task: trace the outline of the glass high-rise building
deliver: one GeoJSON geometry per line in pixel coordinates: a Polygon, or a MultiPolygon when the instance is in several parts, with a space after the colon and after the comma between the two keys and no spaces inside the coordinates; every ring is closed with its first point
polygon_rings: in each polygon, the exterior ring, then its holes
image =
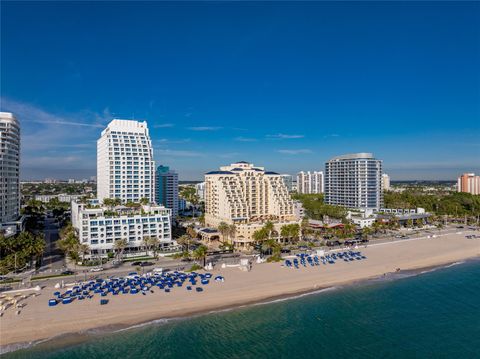
{"type": "Polygon", "coordinates": [[[113,119],[108,125],[97,142],[97,197],[101,201],[106,198],[119,198],[123,203],[130,202],[138,202],[145,197],[152,204],[155,199],[155,164],[153,158],[153,151],[147,123],[130,120],[113,119]]]}
{"type": "Polygon", "coordinates": [[[340,205],[348,208],[369,209],[379,209],[383,207],[382,173],[382,161],[374,158],[372,153],[356,153],[335,157],[325,163],[325,203],[332,205],[340,205]]]}
{"type": "Polygon", "coordinates": [[[6,112],[0,112],[0,224],[18,220],[19,215],[20,205],[20,184],[19,180],[20,160],[20,126],[18,121],[12,113],[6,112]]]}
{"type": "Polygon", "coordinates": [[[175,217],[178,215],[178,174],[174,171],[170,170],[169,166],[164,166],[160,165],[157,169],[156,174],[156,203],[161,204],[167,208],[172,209],[172,216],[175,217]]]}

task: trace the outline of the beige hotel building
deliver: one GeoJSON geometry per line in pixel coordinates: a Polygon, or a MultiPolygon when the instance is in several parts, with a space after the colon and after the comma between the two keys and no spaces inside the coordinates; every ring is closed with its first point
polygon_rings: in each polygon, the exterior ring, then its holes
{"type": "Polygon", "coordinates": [[[227,166],[220,167],[220,170],[206,173],[205,178],[205,221],[207,227],[217,227],[222,222],[236,225],[236,236],[232,239],[236,247],[242,249],[248,248],[253,241],[252,236],[254,232],[262,227],[268,220],[274,224],[275,230],[279,234],[282,226],[286,224],[299,223],[300,219],[295,216],[294,203],[290,195],[284,180],[279,173],[265,171],[264,167],[257,167],[250,163],[241,161],[227,166]]]}

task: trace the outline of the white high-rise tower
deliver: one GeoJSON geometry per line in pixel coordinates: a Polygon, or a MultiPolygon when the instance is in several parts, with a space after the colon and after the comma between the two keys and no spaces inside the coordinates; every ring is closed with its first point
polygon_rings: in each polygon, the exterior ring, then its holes
{"type": "Polygon", "coordinates": [[[113,119],[108,125],[97,142],[97,198],[102,201],[106,198],[119,198],[123,203],[130,202],[139,202],[143,197],[153,204],[155,197],[155,164],[153,158],[153,152],[150,138],[147,123],[130,120],[113,119]]]}
{"type": "Polygon", "coordinates": [[[319,194],[324,192],[324,175],[322,171],[306,172],[302,171],[297,174],[297,192],[303,194],[319,194]]]}
{"type": "Polygon", "coordinates": [[[8,112],[0,112],[0,180],[0,224],[17,220],[19,216],[20,202],[20,189],[19,176],[20,154],[20,127],[19,123],[13,114],[8,112]]]}
{"type": "Polygon", "coordinates": [[[325,163],[325,203],[332,205],[340,205],[348,208],[371,209],[380,209],[383,205],[382,176],[382,161],[374,158],[372,153],[354,153],[335,157],[325,163]]]}

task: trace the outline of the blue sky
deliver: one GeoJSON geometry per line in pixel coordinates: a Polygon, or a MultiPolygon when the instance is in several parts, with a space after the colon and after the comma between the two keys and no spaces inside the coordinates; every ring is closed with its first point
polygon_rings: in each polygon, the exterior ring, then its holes
{"type": "Polygon", "coordinates": [[[52,3],[3,2],[1,6],[1,110],[17,113],[22,125],[22,177],[26,179],[50,177],[79,178],[95,175],[96,140],[104,126],[114,117],[147,120],[150,127],[157,163],[169,165],[179,171],[181,179],[201,179],[203,173],[236,160],[246,160],[279,172],[294,173],[300,170],[320,170],[331,156],[353,152],[371,152],[384,161],[384,167],[394,180],[415,179],[454,179],[460,172],[480,170],[480,4],[472,2],[371,2],[292,3],[286,2],[173,3],[85,2],[52,3]]]}

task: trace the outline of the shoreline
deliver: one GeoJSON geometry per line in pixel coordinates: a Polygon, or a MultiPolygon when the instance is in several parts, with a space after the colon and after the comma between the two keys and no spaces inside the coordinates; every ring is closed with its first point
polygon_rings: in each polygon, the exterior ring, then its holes
{"type": "MultiPolygon", "coordinates": [[[[203,299],[194,301],[184,292],[178,294],[184,301],[171,301],[177,296],[176,292],[164,297],[172,303],[172,308],[168,311],[155,307],[155,294],[136,300],[145,304],[147,308],[131,308],[136,298],[125,298],[119,303],[112,302],[113,313],[118,314],[117,310],[125,310],[121,319],[116,315],[101,315],[96,319],[85,320],[85,314],[92,313],[96,315],[100,308],[97,302],[95,306],[92,301],[86,311],[76,310],[81,306],[61,307],[52,310],[63,308],[63,312],[75,314],[72,319],[78,316],[79,322],[74,325],[67,317],[57,323],[43,323],[40,329],[23,332],[7,333],[7,338],[3,337],[0,349],[1,354],[48,343],[61,346],[83,342],[90,339],[95,335],[109,334],[155,324],[238,309],[255,305],[265,305],[276,301],[293,300],[297,298],[318,293],[339,287],[359,285],[378,281],[402,279],[401,275],[418,275],[463,261],[472,261],[480,258],[480,242],[475,242],[466,252],[456,253],[451,252],[447,257],[418,258],[410,253],[410,262],[399,266],[401,260],[389,264],[391,269],[400,267],[401,270],[378,271],[382,266],[375,262],[374,254],[379,251],[383,256],[387,246],[373,247],[361,250],[367,254],[367,260],[363,263],[370,271],[351,271],[349,267],[362,265],[362,263],[341,263],[330,266],[308,268],[296,270],[284,268],[278,264],[264,264],[256,265],[251,273],[236,272],[232,270],[221,272],[230,286],[228,289],[221,288],[223,284],[210,291],[210,286],[205,293],[211,297],[195,297],[203,299]],[[338,275],[319,275],[335,267],[341,268],[343,264],[343,271],[338,270],[338,275]],[[285,281],[293,286],[280,286],[279,272],[285,275],[285,281]],[[268,287],[263,292],[261,284],[268,280],[268,284],[279,284],[268,287]],[[255,286],[250,279],[258,279],[259,285],[255,286]],[[323,279],[323,284],[318,283],[318,279],[323,279]],[[224,302],[218,299],[223,295],[224,302]],[[369,266],[369,258],[373,259],[369,266]],[[239,289],[235,286],[237,281],[239,289]]],[[[43,314],[47,312],[45,296],[42,295],[37,307],[43,314]]],[[[432,245],[445,239],[421,240],[429,250],[432,245]]],[[[33,312],[31,326],[41,319],[41,314],[33,312]]],[[[401,242],[396,245],[407,247],[416,247],[416,244],[401,242]]],[[[22,322],[23,316],[10,317],[18,322],[22,322]]],[[[46,315],[51,315],[52,311],[46,315]]]]}
{"type": "Polygon", "coordinates": [[[337,284],[337,285],[295,292],[296,293],[283,294],[258,300],[254,300],[236,305],[230,305],[214,310],[203,310],[193,311],[177,316],[166,316],[159,318],[152,318],[146,321],[135,323],[123,323],[111,324],[87,329],[81,332],[69,332],[50,337],[29,342],[21,342],[8,344],[0,346],[0,355],[1,355],[28,348],[51,344],[55,347],[61,348],[71,345],[75,345],[83,343],[93,339],[97,336],[102,336],[113,335],[117,333],[138,329],[149,326],[167,324],[173,321],[178,321],[191,319],[204,316],[246,308],[259,305],[265,305],[302,298],[306,296],[315,295],[319,295],[325,292],[357,286],[388,281],[396,281],[432,272],[437,270],[450,268],[455,265],[465,264],[477,261],[480,261],[480,256],[474,256],[458,261],[442,263],[432,266],[405,269],[398,272],[390,272],[385,274],[392,276],[385,277],[382,275],[337,284]],[[398,276],[405,273],[412,274],[407,276],[398,276]]]}

